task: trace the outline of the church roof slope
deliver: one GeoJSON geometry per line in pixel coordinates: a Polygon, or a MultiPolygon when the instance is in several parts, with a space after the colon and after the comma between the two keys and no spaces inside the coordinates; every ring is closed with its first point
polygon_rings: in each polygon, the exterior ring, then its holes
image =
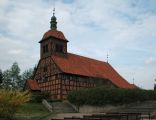
{"type": "Polygon", "coordinates": [[[53,60],[63,72],[73,74],[85,76],[101,78],[109,79],[112,83],[121,88],[134,88],[134,86],[133,86],[129,83],[122,77],[119,74],[109,63],[85,57],[69,53],[68,52],[67,57],[55,56],[54,54],[52,57],[53,60]]]}
{"type": "Polygon", "coordinates": [[[36,80],[28,80],[26,81],[28,85],[31,90],[40,90],[40,88],[36,80]]]}

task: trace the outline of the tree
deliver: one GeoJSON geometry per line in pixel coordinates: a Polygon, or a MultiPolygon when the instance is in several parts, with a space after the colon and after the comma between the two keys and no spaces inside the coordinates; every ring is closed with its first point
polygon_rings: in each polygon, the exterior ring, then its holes
{"type": "Polygon", "coordinates": [[[30,68],[30,69],[27,70],[23,72],[23,74],[21,76],[21,81],[19,85],[22,89],[24,86],[24,84],[26,80],[31,79],[31,78],[33,74],[33,72],[34,70],[30,68]]]}
{"type": "MultiPolygon", "coordinates": [[[[31,79],[32,76],[35,69],[36,68],[30,69],[29,69],[25,71],[21,74],[20,73],[20,69],[17,62],[14,62],[10,69],[4,71],[2,75],[3,80],[2,85],[3,88],[19,89],[22,89],[24,86],[24,84],[27,79],[31,79]]],[[[1,69],[0,71],[0,83],[1,81],[1,69]]]]}
{"type": "Polygon", "coordinates": [[[17,62],[14,62],[10,70],[10,74],[12,86],[14,88],[18,88],[21,81],[20,69],[17,62]]]}
{"type": "Polygon", "coordinates": [[[1,68],[0,70],[0,86],[2,84],[3,80],[3,74],[1,68]]]}
{"type": "Polygon", "coordinates": [[[19,84],[21,80],[20,69],[17,62],[14,62],[10,69],[7,70],[3,72],[3,81],[2,86],[5,88],[13,88],[14,89],[19,88],[19,84]]]}
{"type": "Polygon", "coordinates": [[[12,87],[11,84],[10,71],[11,70],[5,70],[3,73],[3,80],[2,87],[7,89],[12,87]]]}

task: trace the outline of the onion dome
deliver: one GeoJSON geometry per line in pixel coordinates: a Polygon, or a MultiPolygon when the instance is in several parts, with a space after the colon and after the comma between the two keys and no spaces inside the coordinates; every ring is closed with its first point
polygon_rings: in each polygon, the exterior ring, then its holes
{"type": "Polygon", "coordinates": [[[50,20],[51,27],[50,25],[51,30],[56,30],[57,28],[57,20],[56,22],[57,19],[54,15],[54,13],[52,17],[51,18],[51,22],[50,20]]]}

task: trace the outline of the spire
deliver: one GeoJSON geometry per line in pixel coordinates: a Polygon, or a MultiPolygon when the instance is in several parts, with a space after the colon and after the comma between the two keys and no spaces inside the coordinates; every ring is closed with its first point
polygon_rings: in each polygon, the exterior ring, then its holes
{"type": "Polygon", "coordinates": [[[55,7],[53,10],[53,16],[51,18],[51,22],[50,20],[51,27],[50,25],[51,30],[56,30],[57,28],[57,21],[55,20],[57,20],[55,16],[55,7]]]}

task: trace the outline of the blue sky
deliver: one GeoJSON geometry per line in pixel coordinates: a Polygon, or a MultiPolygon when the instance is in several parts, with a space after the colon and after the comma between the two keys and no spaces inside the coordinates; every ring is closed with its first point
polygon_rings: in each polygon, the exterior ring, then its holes
{"type": "MultiPolygon", "coordinates": [[[[69,41],[68,46],[68,51],[74,53],[90,57],[104,61],[106,61],[107,52],[109,55],[109,63],[127,80],[131,83],[133,82],[133,77],[136,85],[146,89],[153,89],[154,83],[154,79],[156,79],[156,17],[156,0],[55,0],[56,11],[56,15],[58,23],[58,30],[61,30],[69,41]]],[[[50,19],[52,15],[53,5],[53,0],[29,0],[25,1],[17,0],[0,0],[0,45],[1,43],[0,52],[0,68],[4,70],[10,67],[14,61],[18,62],[22,70],[22,71],[32,67],[38,62],[39,58],[39,45],[38,41],[40,41],[44,33],[49,30],[49,25],[50,19]]]]}

